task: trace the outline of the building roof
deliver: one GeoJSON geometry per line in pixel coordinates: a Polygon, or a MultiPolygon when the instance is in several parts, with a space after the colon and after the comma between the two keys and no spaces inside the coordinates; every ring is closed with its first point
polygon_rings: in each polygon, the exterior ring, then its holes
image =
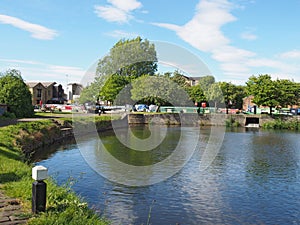
{"type": "Polygon", "coordinates": [[[199,80],[204,77],[188,77],[189,80],[199,80]]]}
{"type": "Polygon", "coordinates": [[[39,84],[43,84],[40,82],[28,82],[26,83],[28,87],[29,86],[31,88],[32,88],[38,85],[39,84]]]}
{"type": "Polygon", "coordinates": [[[55,82],[40,82],[44,85],[43,86],[47,88],[48,87],[52,85],[58,84],[55,82]]]}
{"type": "Polygon", "coordinates": [[[41,85],[45,87],[46,88],[52,85],[54,85],[57,83],[55,82],[28,82],[26,83],[28,87],[29,86],[30,88],[34,88],[34,87],[40,84],[41,85]]]}
{"type": "Polygon", "coordinates": [[[68,83],[68,86],[72,85],[83,86],[82,84],[78,83],[68,83]]]}

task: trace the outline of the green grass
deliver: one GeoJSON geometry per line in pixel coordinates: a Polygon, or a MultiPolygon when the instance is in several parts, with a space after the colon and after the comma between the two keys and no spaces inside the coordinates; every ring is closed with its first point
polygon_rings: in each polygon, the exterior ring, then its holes
{"type": "MultiPolygon", "coordinates": [[[[27,135],[31,135],[36,132],[44,131],[44,136],[49,128],[49,127],[54,126],[50,120],[44,120],[46,121],[41,121],[26,123],[21,123],[17,125],[4,127],[0,128],[0,189],[4,191],[8,196],[20,199],[24,210],[27,215],[31,215],[31,186],[33,181],[31,177],[31,170],[33,165],[25,162],[26,160],[20,146],[17,145],[17,140],[21,132],[24,138],[27,135]]],[[[53,180],[49,179],[46,181],[48,186],[47,191],[47,208],[46,212],[31,217],[28,222],[30,224],[60,224],[58,225],[65,224],[83,225],[92,224],[109,224],[109,222],[103,218],[101,218],[92,211],[70,188],[58,187],[53,180]]]]}
{"type": "Polygon", "coordinates": [[[225,121],[225,126],[228,127],[239,127],[240,125],[240,123],[239,122],[234,119],[236,118],[231,117],[225,121]]]}
{"type": "Polygon", "coordinates": [[[263,124],[262,127],[265,129],[269,129],[286,130],[300,130],[300,123],[296,118],[292,120],[284,120],[280,118],[276,118],[274,121],[270,121],[263,124]]]}

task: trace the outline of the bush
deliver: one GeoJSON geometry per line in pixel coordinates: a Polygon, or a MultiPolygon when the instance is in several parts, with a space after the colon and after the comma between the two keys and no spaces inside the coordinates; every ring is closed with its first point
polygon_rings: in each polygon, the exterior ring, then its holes
{"type": "Polygon", "coordinates": [[[14,113],[16,117],[20,118],[25,117],[32,117],[34,112],[31,97],[32,97],[30,92],[27,86],[23,80],[19,71],[15,70],[9,70],[3,74],[0,74],[0,102],[3,103],[7,104],[9,106],[10,112],[14,113]]]}
{"type": "Polygon", "coordinates": [[[297,119],[286,121],[280,118],[278,118],[273,121],[267,122],[262,125],[263,128],[266,129],[279,129],[296,130],[300,130],[300,124],[297,119]]]}
{"type": "Polygon", "coordinates": [[[16,118],[16,115],[14,113],[8,112],[7,111],[3,114],[3,118],[4,117],[12,119],[16,118]]]}
{"type": "Polygon", "coordinates": [[[241,124],[237,121],[235,121],[235,119],[231,117],[225,121],[226,128],[227,127],[239,127],[240,125],[241,124]]]}

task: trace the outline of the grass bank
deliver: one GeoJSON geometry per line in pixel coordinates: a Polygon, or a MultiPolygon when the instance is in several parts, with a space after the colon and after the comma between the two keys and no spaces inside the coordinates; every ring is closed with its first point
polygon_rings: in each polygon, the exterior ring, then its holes
{"type": "MultiPolygon", "coordinates": [[[[31,186],[33,181],[31,177],[31,170],[33,166],[28,160],[27,156],[23,152],[24,146],[37,139],[41,142],[48,140],[49,137],[58,131],[58,125],[49,120],[45,120],[41,121],[24,123],[0,128],[0,189],[4,190],[5,194],[11,197],[17,198],[21,201],[26,214],[30,217],[28,224],[60,224],[75,224],[73,225],[88,224],[110,224],[107,220],[96,215],[92,210],[88,208],[87,204],[68,187],[61,187],[57,185],[54,180],[50,179],[47,180],[47,208],[46,212],[35,216],[31,215],[31,186]]],[[[96,119],[98,124],[107,124],[111,117],[100,117],[96,119]]],[[[61,118],[61,123],[73,123],[69,118],[61,118]]],[[[82,124],[89,123],[91,119],[83,119],[82,124]]]]}
{"type": "Polygon", "coordinates": [[[261,126],[265,129],[269,129],[286,130],[300,130],[300,122],[297,118],[290,120],[286,120],[282,118],[276,118],[275,120],[266,122],[261,126]]]}

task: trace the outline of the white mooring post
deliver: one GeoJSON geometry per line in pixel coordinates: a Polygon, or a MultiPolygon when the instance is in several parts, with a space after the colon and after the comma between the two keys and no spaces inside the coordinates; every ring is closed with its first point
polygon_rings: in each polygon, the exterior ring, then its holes
{"type": "Polygon", "coordinates": [[[46,206],[46,192],[47,186],[44,180],[47,179],[48,175],[48,170],[46,167],[42,166],[34,166],[36,167],[32,168],[32,177],[35,181],[32,184],[32,212],[35,214],[41,212],[45,212],[46,206]]]}

